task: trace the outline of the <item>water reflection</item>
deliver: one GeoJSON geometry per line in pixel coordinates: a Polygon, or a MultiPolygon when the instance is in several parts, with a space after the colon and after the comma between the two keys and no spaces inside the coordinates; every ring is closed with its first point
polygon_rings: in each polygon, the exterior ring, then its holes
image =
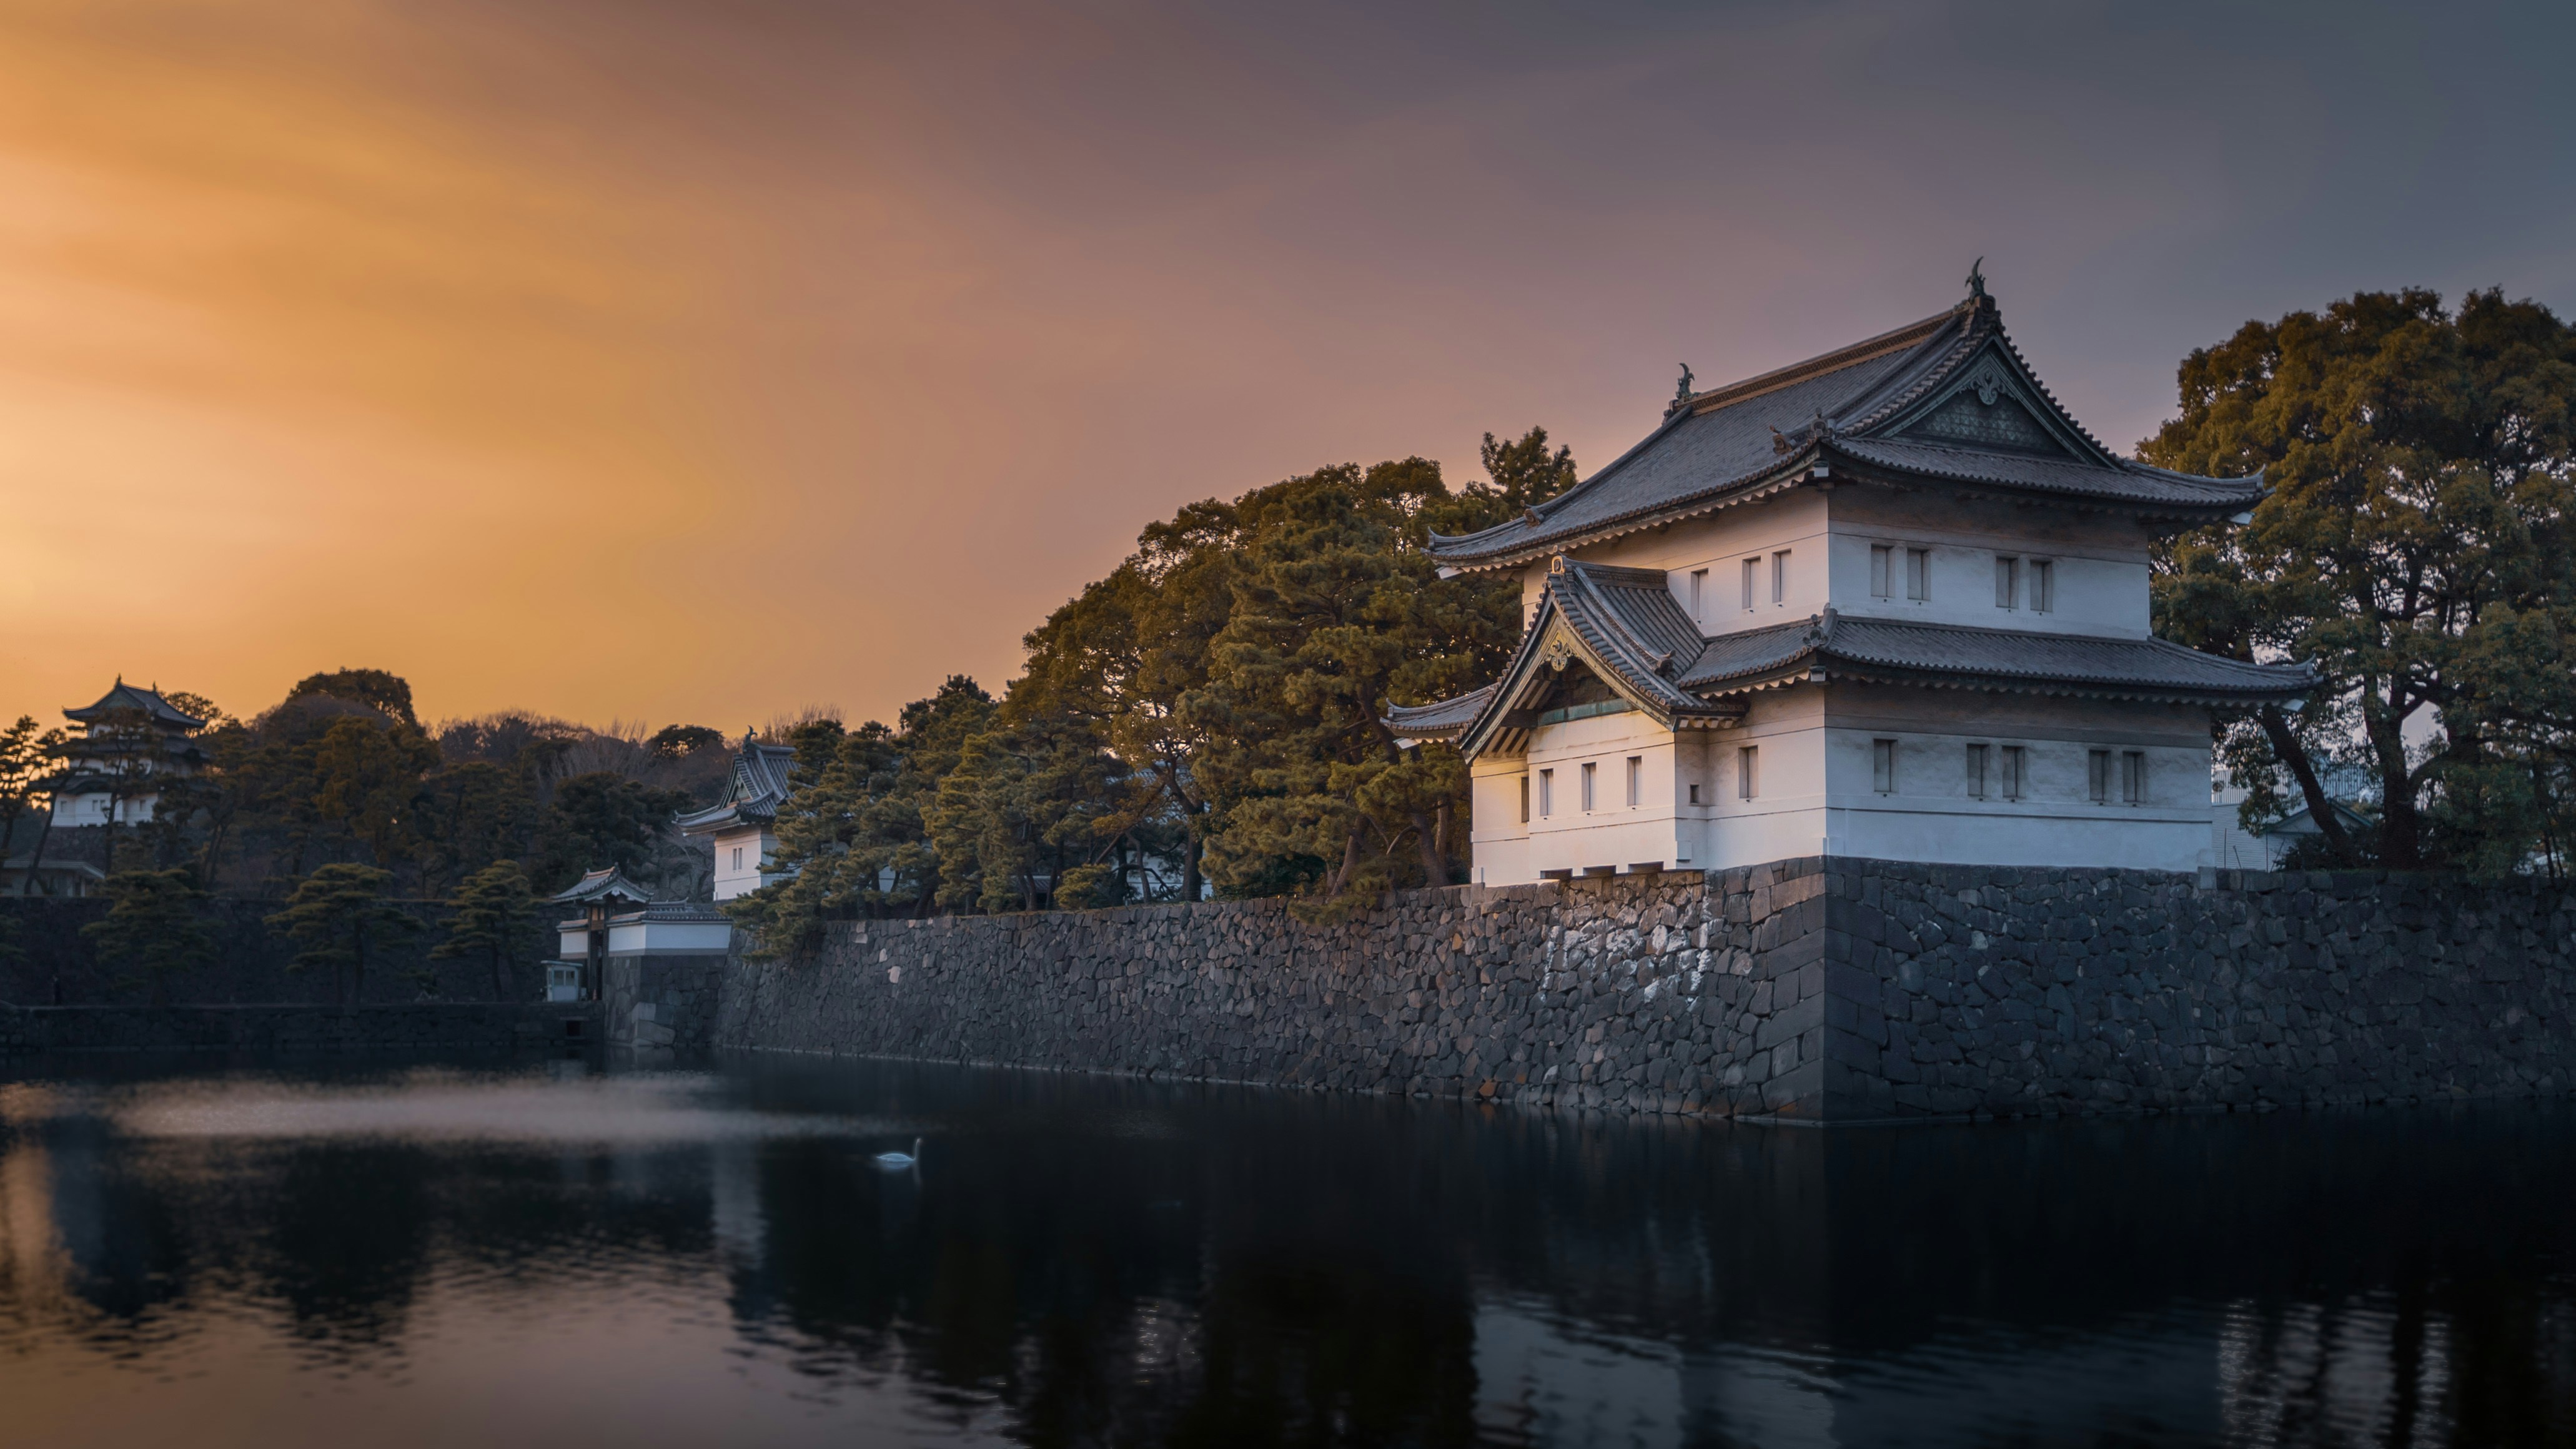
{"type": "Polygon", "coordinates": [[[575,1063],[525,1075],[59,1077],[0,1085],[0,1399],[25,1442],[247,1444],[1009,1442],[1039,1444],[2538,1444],[2576,1441],[2576,1280],[2568,1275],[2576,1116],[2553,1109],[2220,1118],[1813,1134],[887,1066],[756,1060],[705,1073],[603,1074],[575,1063]],[[870,1155],[927,1138],[918,1172],[878,1172],[870,1155]]]}

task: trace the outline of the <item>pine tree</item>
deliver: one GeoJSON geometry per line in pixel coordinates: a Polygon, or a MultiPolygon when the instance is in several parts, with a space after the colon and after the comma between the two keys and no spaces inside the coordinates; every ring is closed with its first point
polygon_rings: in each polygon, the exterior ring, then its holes
{"type": "Polygon", "coordinates": [[[112,904],[105,916],[81,928],[102,959],[133,972],[132,978],[149,985],[154,1005],[166,1004],[170,980],[205,965],[214,955],[214,939],[197,914],[198,904],[207,898],[187,868],[121,871],[108,877],[104,889],[112,904]]]}
{"type": "Polygon", "coordinates": [[[512,1000],[506,972],[528,937],[538,903],[524,870],[514,861],[500,861],[467,878],[446,903],[451,909],[446,938],[429,952],[431,959],[486,958],[490,968],[494,1000],[512,1000]]]}
{"type": "Polygon", "coordinates": [[[419,921],[384,900],[393,879],[391,871],[350,863],[319,866],[298,884],[283,909],[264,918],[268,925],[281,929],[304,946],[287,969],[299,972],[326,966],[332,973],[335,1001],[346,1005],[363,999],[364,978],[371,946],[389,936],[405,936],[420,929],[419,921]],[[344,969],[348,973],[346,990],[342,986],[344,969]]]}

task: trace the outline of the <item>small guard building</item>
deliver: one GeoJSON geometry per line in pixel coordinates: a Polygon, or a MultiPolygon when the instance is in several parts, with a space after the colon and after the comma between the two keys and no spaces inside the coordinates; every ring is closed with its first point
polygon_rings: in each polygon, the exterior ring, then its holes
{"type": "Polygon", "coordinates": [[[2219,658],[2156,639],[2150,631],[2149,548],[2164,535],[2242,516],[2262,494],[2261,478],[2198,478],[2120,458],[2065,413],[2015,348],[1976,275],[1958,307],[1792,366],[1706,392],[1682,386],[1657,430],[1604,469],[1511,523],[1431,544],[1445,571],[1510,573],[1521,580],[1527,632],[1501,678],[1469,695],[1390,714],[1399,737],[1454,741],[1472,764],[1474,873],[1485,884],[1680,867],[1708,870],[1813,855],[2008,865],[2103,866],[2188,870],[2211,859],[2211,709],[2302,696],[2316,681],[2308,667],[2219,658]]]}

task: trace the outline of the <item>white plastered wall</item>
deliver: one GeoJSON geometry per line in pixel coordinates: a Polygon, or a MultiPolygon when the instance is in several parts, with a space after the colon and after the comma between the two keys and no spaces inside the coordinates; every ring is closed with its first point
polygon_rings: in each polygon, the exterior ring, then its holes
{"type": "MultiPolygon", "coordinates": [[[[1570,556],[1588,563],[1661,570],[1677,602],[1712,636],[1804,618],[1819,612],[1829,599],[1827,494],[1803,488],[1573,551],[1570,556]],[[1743,568],[1755,565],[1753,606],[1744,606],[1743,568]],[[1779,598],[1773,598],[1772,576],[1775,556],[1786,552],[1779,598]],[[1705,571],[1694,614],[1691,575],[1705,571]]],[[[1524,572],[1524,620],[1531,618],[1547,574],[1543,563],[1524,572]]]]}
{"type": "MultiPolygon", "coordinates": [[[[1970,863],[2190,869],[2213,859],[2207,711],[2199,708],[1838,683],[1822,688],[1803,683],[1754,695],[1740,725],[1673,736],[1639,713],[1593,717],[1535,730],[1527,757],[1482,758],[1474,764],[1474,846],[1479,878],[1493,885],[1529,881],[1550,873],[1655,863],[1717,869],[1816,854],[1970,863]],[[2144,753],[2149,796],[2143,804],[2090,799],[2089,750],[2144,753]],[[2021,747],[2030,777],[2022,799],[2000,798],[2001,748],[2021,747]],[[1899,742],[1898,788],[1882,795],[1874,786],[1874,744],[1882,737],[1899,742]],[[1971,742],[1989,745],[1989,799],[1969,798],[1966,759],[1971,742]],[[1633,811],[1624,806],[1624,760],[1643,758],[1648,799],[1633,811]],[[1758,793],[1745,801],[1736,790],[1736,750],[1758,749],[1758,793]],[[1580,765],[1588,759],[1611,806],[1580,809],[1580,765]],[[1537,772],[1555,770],[1555,811],[1539,817],[1537,772]],[[1519,778],[1532,776],[1532,821],[1519,823],[1519,778]]],[[[1708,636],[1811,617],[1830,603],[1843,615],[2113,637],[2149,636],[2147,537],[2142,527],[2119,518],[1847,483],[1805,488],[1572,552],[1581,561],[1663,570],[1676,600],[1691,611],[1690,574],[1705,569],[1696,616],[1708,636]],[[1930,550],[1929,599],[1872,594],[1871,544],[1930,550]],[[2012,608],[1996,604],[1996,555],[2053,563],[2052,608],[2030,609],[2026,568],[2012,608]],[[1759,559],[1755,608],[1743,609],[1741,565],[1759,559]],[[1770,558],[1789,553],[1781,600],[1770,598],[1770,558]]],[[[1526,618],[1547,578],[1543,562],[1522,571],[1526,618]]]]}
{"type": "Polygon", "coordinates": [[[745,826],[713,833],[711,838],[714,850],[713,896],[717,901],[729,900],[758,890],[763,885],[762,868],[770,862],[775,848],[775,838],[767,829],[755,826],[745,826]]]}
{"type": "Polygon", "coordinates": [[[2140,527],[2114,516],[2096,515],[2077,520],[2055,511],[1990,500],[1865,486],[1842,486],[1830,493],[1831,603],[1847,616],[2112,637],[2147,637],[2150,633],[2148,537],[2140,527]],[[1930,568],[1928,600],[1908,599],[1903,573],[1905,549],[1926,549],[1930,568]],[[2023,561],[2013,608],[1999,607],[1995,565],[1999,555],[2023,561]],[[2030,562],[2049,561],[2053,575],[2051,607],[2043,613],[2032,608],[2030,562]],[[1872,546],[1889,547],[1896,577],[1885,598],[1873,592],[1872,546]]]}
{"type": "Polygon", "coordinates": [[[2072,865],[2187,870],[2208,862],[2211,843],[2209,788],[2211,754],[2206,710],[2197,707],[1911,689],[1837,682],[1826,691],[1827,853],[1844,856],[2002,865],[2072,865]],[[2124,798],[2120,758],[2132,751],[2145,757],[2145,799],[2133,805],[2124,798]],[[2020,747],[2027,772],[2021,799],[2003,798],[2002,749],[2020,747]],[[1895,742],[1895,788],[1883,794],[1877,787],[1877,740],[1895,742]],[[1968,746],[1987,745],[1985,799],[1970,795],[1968,746]],[[2109,756],[2108,801],[2092,799],[2090,752],[2109,756]]]}

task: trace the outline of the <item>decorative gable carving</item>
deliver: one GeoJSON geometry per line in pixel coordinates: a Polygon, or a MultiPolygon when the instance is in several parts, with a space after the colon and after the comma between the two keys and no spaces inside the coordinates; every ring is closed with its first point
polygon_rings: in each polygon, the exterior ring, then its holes
{"type": "Polygon", "coordinates": [[[1900,436],[1994,451],[2064,456],[2069,451],[2040,420],[2018,386],[1993,357],[1983,358],[1943,400],[1937,402],[1900,436]]]}

